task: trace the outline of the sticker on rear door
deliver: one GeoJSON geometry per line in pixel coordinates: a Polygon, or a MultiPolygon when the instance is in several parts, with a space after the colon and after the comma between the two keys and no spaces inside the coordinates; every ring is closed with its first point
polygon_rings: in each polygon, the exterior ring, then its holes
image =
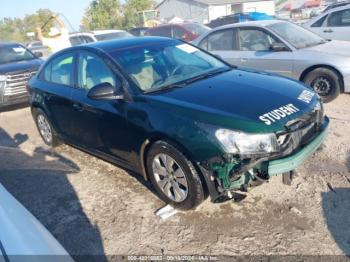
{"type": "Polygon", "coordinates": [[[283,106],[266,113],[263,115],[259,116],[259,119],[265,123],[266,125],[270,125],[275,122],[280,120],[288,116],[300,111],[297,107],[292,104],[288,104],[288,105],[283,106]]]}
{"type": "Polygon", "coordinates": [[[315,94],[315,93],[312,92],[307,90],[304,90],[298,97],[298,99],[308,104],[311,102],[315,94]]]}

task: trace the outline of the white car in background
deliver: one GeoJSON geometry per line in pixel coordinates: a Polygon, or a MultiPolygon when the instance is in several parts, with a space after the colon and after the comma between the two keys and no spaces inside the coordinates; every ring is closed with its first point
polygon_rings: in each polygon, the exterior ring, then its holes
{"type": "Polygon", "coordinates": [[[0,184],[0,249],[0,261],[21,261],[21,257],[26,261],[44,261],[44,258],[50,256],[50,261],[60,261],[69,262],[73,260],[66,251],[43,225],[26,209],[0,184]],[[30,256],[26,260],[23,256],[30,256]]]}
{"type": "Polygon", "coordinates": [[[95,30],[97,31],[85,32],[79,32],[70,34],[70,35],[69,39],[72,46],[94,42],[109,40],[116,39],[120,38],[133,37],[133,35],[123,30],[95,30]]]}
{"type": "Polygon", "coordinates": [[[331,9],[314,18],[303,24],[304,27],[310,30],[324,38],[332,40],[337,40],[350,41],[350,4],[347,5],[331,9]]]}

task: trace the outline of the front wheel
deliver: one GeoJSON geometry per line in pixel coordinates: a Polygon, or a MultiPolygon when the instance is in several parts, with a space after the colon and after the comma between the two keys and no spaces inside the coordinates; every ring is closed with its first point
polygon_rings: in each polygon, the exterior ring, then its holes
{"type": "Polygon", "coordinates": [[[151,181],[159,196],[162,200],[176,208],[186,210],[195,208],[198,205],[204,200],[204,194],[202,182],[196,170],[193,165],[178,149],[167,143],[162,141],[158,141],[152,145],[147,155],[147,170],[151,181]]]}
{"type": "Polygon", "coordinates": [[[327,68],[318,68],[308,73],[304,79],[304,82],[312,88],[321,98],[325,103],[330,102],[336,98],[337,98],[340,93],[341,87],[341,82],[338,74],[332,70],[327,68]]]}

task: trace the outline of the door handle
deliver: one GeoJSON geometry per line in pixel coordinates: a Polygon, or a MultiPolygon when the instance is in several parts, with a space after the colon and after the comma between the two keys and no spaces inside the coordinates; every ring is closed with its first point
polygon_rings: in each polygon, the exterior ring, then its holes
{"type": "Polygon", "coordinates": [[[332,33],[334,31],[331,29],[327,29],[322,32],[326,33],[332,33]]]}
{"type": "Polygon", "coordinates": [[[85,110],[84,109],[82,105],[83,104],[78,103],[74,103],[73,106],[73,108],[77,111],[81,112],[85,110]]]}
{"type": "Polygon", "coordinates": [[[249,60],[246,58],[241,58],[241,62],[247,62],[249,60]]]}

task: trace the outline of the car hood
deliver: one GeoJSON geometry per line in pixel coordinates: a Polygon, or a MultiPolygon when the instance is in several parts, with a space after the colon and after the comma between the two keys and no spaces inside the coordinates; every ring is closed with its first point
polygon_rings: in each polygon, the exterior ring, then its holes
{"type": "Polygon", "coordinates": [[[193,121],[227,128],[257,133],[275,132],[284,130],[287,122],[313,110],[317,102],[317,95],[312,91],[299,82],[295,81],[291,79],[262,72],[235,69],[213,77],[201,80],[181,88],[173,89],[156,94],[148,95],[149,99],[154,103],[162,103],[162,109],[177,116],[181,115],[192,118],[193,121]],[[263,116],[271,112],[276,113],[274,110],[279,110],[288,105],[292,105],[298,109],[298,111],[282,117],[278,115],[269,124],[263,116]],[[311,98],[308,103],[297,98],[305,92],[311,94],[311,98]]]}
{"type": "Polygon", "coordinates": [[[43,60],[39,59],[33,59],[31,60],[21,61],[10,63],[4,64],[0,64],[0,74],[5,74],[18,71],[34,70],[38,69],[43,62],[43,60]]]}
{"type": "Polygon", "coordinates": [[[350,47],[349,42],[345,41],[341,41],[333,40],[323,44],[303,49],[304,50],[312,51],[316,52],[320,52],[324,54],[335,55],[345,57],[350,57],[350,47]]]}

